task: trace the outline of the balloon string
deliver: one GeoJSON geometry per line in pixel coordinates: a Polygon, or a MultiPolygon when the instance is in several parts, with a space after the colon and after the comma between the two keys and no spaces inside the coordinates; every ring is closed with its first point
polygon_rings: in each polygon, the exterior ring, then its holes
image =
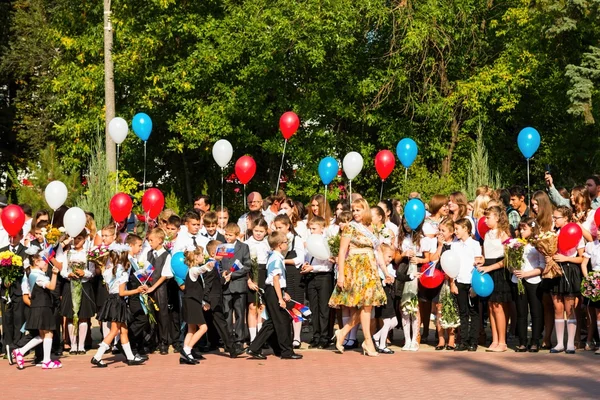
{"type": "Polygon", "coordinates": [[[348,196],[349,203],[351,206],[352,200],[352,180],[350,180],[349,183],[349,198],[348,196]]]}
{"type": "Polygon", "coordinates": [[[144,141],[144,163],[143,180],[143,190],[145,193],[146,181],[146,147],[147,141],[144,141]]]}
{"type": "Polygon", "coordinates": [[[119,152],[120,144],[117,144],[116,157],[116,172],[115,181],[116,187],[115,192],[119,192],[118,184],[118,180],[119,162],[119,152]]]}
{"type": "Polygon", "coordinates": [[[407,180],[407,176],[408,168],[405,168],[405,182],[407,180]]]}
{"type": "Polygon", "coordinates": [[[327,195],[328,185],[325,185],[325,204],[327,204],[327,195]]]}
{"type": "Polygon", "coordinates": [[[382,179],[381,187],[380,192],[380,197],[379,201],[381,202],[382,200],[383,188],[384,184],[384,180],[382,179]]]}
{"type": "Polygon", "coordinates": [[[52,227],[53,223],[54,215],[56,211],[56,209],[54,209],[53,212],[51,220],[51,224],[50,224],[52,227]]]}
{"type": "Polygon", "coordinates": [[[286,150],[287,140],[286,138],[284,142],[284,147],[281,162],[278,177],[277,181],[275,194],[277,194],[279,189],[279,185],[281,177],[284,159],[286,150]]]}
{"type": "Polygon", "coordinates": [[[224,167],[221,167],[221,212],[223,212],[224,202],[223,198],[224,186],[224,175],[223,177],[224,171],[224,167]]]}
{"type": "Polygon", "coordinates": [[[246,201],[246,184],[244,184],[243,187],[243,198],[244,210],[245,210],[247,206],[246,201]]]}
{"type": "Polygon", "coordinates": [[[529,158],[527,158],[527,185],[528,203],[526,204],[530,204],[530,171],[529,158]]]}

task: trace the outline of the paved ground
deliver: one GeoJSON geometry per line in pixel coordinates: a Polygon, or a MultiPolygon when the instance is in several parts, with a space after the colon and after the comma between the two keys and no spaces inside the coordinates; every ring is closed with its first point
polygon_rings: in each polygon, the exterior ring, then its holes
{"type": "Polygon", "coordinates": [[[343,354],[325,350],[301,350],[304,360],[291,361],[270,357],[265,361],[250,360],[245,357],[233,360],[219,354],[207,354],[207,360],[196,366],[178,365],[178,354],[152,355],[145,366],[128,367],[121,356],[109,356],[110,367],[99,370],[89,364],[93,351],[84,356],[62,357],[63,369],[46,371],[27,363],[25,370],[19,371],[4,360],[0,360],[1,398],[31,398],[35,395],[50,399],[104,399],[113,395],[130,396],[134,395],[145,399],[164,398],[183,398],[191,395],[200,398],[262,399],[276,396],[287,399],[328,398],[360,399],[391,398],[508,398],[517,396],[535,398],[600,398],[600,357],[590,352],[580,351],[575,355],[540,353],[485,353],[482,348],[477,353],[435,352],[431,346],[423,346],[420,352],[401,352],[395,345],[396,354],[372,358],[363,356],[357,351],[348,351],[343,354]]]}

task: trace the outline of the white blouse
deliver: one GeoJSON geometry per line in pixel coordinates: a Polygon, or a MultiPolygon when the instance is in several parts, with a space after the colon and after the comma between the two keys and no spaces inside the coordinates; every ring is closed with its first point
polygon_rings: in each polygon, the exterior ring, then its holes
{"type": "Polygon", "coordinates": [[[588,266],[588,271],[600,271],[600,242],[597,238],[594,242],[590,242],[586,244],[585,249],[583,256],[590,259],[588,266]]]}
{"type": "Polygon", "coordinates": [[[502,243],[502,239],[500,237],[500,232],[496,229],[487,232],[485,236],[483,247],[485,259],[495,259],[500,258],[504,256],[504,247],[502,243]]]}
{"type": "MultiPolygon", "coordinates": [[[[524,247],[523,260],[521,268],[522,272],[528,272],[533,270],[537,268],[544,270],[546,265],[545,257],[535,249],[534,245],[528,244],[524,247]]],[[[540,275],[524,279],[529,283],[532,284],[537,284],[541,282],[541,277],[540,275]]],[[[518,278],[513,274],[511,279],[513,283],[518,283],[518,278]]]]}
{"type": "Polygon", "coordinates": [[[56,258],[62,263],[61,276],[66,279],[71,279],[67,276],[74,271],[71,266],[71,264],[76,262],[83,263],[84,276],[79,279],[83,283],[88,282],[95,274],[95,268],[94,264],[87,261],[87,253],[85,249],[79,250],[79,251],[72,249],[64,252],[62,248],[59,248],[56,258]]]}
{"type": "Polygon", "coordinates": [[[258,241],[253,237],[251,237],[244,242],[249,246],[251,258],[255,253],[258,263],[259,264],[266,264],[268,256],[270,249],[266,237],[262,241],[258,241]]]}
{"type": "Polygon", "coordinates": [[[129,272],[125,271],[122,265],[120,264],[117,265],[116,273],[113,276],[113,271],[114,267],[112,263],[108,263],[103,273],[102,274],[104,281],[107,285],[109,294],[119,294],[119,286],[124,283],[127,283],[129,279],[129,272]]]}

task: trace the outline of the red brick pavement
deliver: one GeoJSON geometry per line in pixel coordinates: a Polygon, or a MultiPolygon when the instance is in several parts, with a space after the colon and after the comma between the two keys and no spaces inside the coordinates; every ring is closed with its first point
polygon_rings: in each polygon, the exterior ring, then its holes
{"type": "Polygon", "coordinates": [[[217,354],[207,354],[207,360],[196,366],[178,365],[178,355],[172,354],[167,356],[153,355],[145,366],[128,367],[121,361],[123,356],[108,357],[109,367],[104,369],[93,368],[89,363],[93,351],[84,356],[69,356],[62,359],[64,367],[60,370],[45,371],[28,363],[22,372],[4,361],[0,361],[0,399],[41,397],[51,399],[104,399],[115,395],[148,399],[161,398],[184,399],[192,396],[200,398],[263,399],[277,397],[288,399],[334,398],[353,399],[428,398],[511,398],[516,396],[534,398],[600,398],[600,357],[590,352],[579,352],[575,355],[541,353],[535,354],[510,352],[499,354],[492,354],[479,351],[475,353],[435,352],[425,345],[422,352],[397,352],[393,355],[382,355],[376,358],[362,356],[358,351],[348,351],[342,355],[332,351],[316,350],[303,350],[304,360],[291,361],[270,357],[265,361],[250,360],[245,357],[233,360],[217,354]]]}

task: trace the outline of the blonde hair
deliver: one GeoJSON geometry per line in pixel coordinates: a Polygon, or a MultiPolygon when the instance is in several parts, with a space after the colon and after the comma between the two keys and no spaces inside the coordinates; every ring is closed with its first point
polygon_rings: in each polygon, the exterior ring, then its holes
{"type": "Polygon", "coordinates": [[[507,215],[505,211],[501,207],[497,206],[493,206],[485,209],[485,216],[492,214],[496,215],[498,219],[498,225],[497,229],[501,232],[506,232],[510,237],[510,228],[507,215]]]}
{"type": "Polygon", "coordinates": [[[484,215],[485,211],[488,207],[488,202],[490,201],[490,197],[486,195],[478,195],[475,199],[473,203],[473,217],[476,218],[480,218],[484,215]]]}
{"type": "Polygon", "coordinates": [[[191,251],[185,251],[184,255],[185,259],[185,263],[188,267],[189,268],[196,266],[196,258],[199,256],[203,255],[204,251],[203,247],[202,249],[200,246],[191,251]]]}
{"type": "Polygon", "coordinates": [[[360,198],[353,201],[352,202],[352,206],[357,206],[361,208],[362,208],[363,212],[362,213],[362,224],[366,225],[370,225],[372,221],[371,212],[371,210],[367,201],[363,198],[360,198]]]}

